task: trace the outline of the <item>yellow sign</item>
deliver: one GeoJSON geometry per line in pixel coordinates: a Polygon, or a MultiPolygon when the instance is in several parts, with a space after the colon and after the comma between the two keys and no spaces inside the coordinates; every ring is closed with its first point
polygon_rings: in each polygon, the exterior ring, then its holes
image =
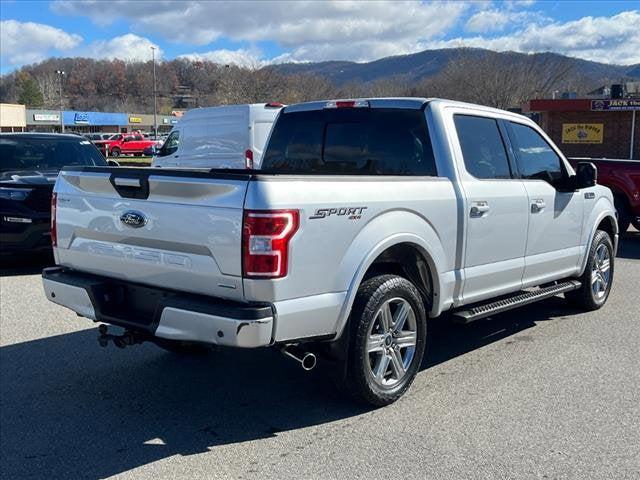
{"type": "Polygon", "coordinates": [[[562,124],[562,144],[603,144],[603,124],[562,124]]]}
{"type": "Polygon", "coordinates": [[[129,117],[129,123],[142,123],[142,118],[140,117],[129,117]]]}

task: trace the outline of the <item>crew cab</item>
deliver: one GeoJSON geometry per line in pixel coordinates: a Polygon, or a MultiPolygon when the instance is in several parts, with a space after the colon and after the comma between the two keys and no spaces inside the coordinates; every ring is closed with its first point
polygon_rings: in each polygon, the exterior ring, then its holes
{"type": "Polygon", "coordinates": [[[134,134],[115,134],[107,140],[101,141],[95,141],[96,145],[105,156],[118,157],[122,155],[131,155],[142,156],[145,150],[146,149],[157,145],[157,141],[146,138],[141,133],[136,133],[134,134]]]}
{"type": "Polygon", "coordinates": [[[209,345],[246,348],[275,346],[310,370],[318,357],[331,369],[342,388],[358,400],[381,406],[397,400],[409,387],[421,365],[428,336],[426,318],[443,316],[464,324],[558,294],[586,310],[599,309],[606,301],[612,286],[618,229],[611,190],[596,184],[596,168],[590,163],[580,163],[575,171],[546,134],[531,120],[510,112],[446,100],[410,98],[368,99],[303,103],[282,108],[272,130],[259,170],[192,170],[67,167],[61,173],[55,187],[53,239],[57,266],[42,271],[46,298],[100,323],[100,342],[121,347],[148,340],[170,350],[187,351],[209,345]],[[122,327],[122,333],[110,333],[106,324],[122,327]]]}
{"type": "Polygon", "coordinates": [[[631,224],[640,231],[640,161],[636,160],[580,158],[569,158],[570,163],[575,166],[580,162],[591,161],[598,169],[598,183],[611,189],[614,197],[614,204],[617,210],[619,230],[620,234],[626,232],[631,224]]]}

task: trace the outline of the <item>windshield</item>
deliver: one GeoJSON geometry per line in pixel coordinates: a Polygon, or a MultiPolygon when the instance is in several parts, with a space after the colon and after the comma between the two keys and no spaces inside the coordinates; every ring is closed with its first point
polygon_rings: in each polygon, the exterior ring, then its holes
{"type": "Polygon", "coordinates": [[[0,171],[39,170],[59,170],[66,165],[103,166],[107,163],[97,149],[88,140],[62,137],[57,138],[51,137],[31,138],[19,136],[7,137],[1,136],[0,141],[0,171]]]}

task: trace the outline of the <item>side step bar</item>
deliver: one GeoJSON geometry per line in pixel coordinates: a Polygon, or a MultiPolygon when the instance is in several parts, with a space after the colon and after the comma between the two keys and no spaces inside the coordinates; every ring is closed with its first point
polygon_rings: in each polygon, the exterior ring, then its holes
{"type": "Polygon", "coordinates": [[[513,296],[486,304],[460,310],[453,312],[453,321],[464,324],[532,303],[569,291],[575,290],[581,287],[581,282],[576,280],[571,280],[550,286],[531,292],[519,293],[513,296]]]}

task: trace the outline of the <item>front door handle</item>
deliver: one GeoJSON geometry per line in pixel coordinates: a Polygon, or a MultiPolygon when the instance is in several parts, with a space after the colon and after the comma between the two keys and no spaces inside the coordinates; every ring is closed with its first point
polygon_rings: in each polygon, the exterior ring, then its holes
{"type": "Polygon", "coordinates": [[[535,199],[531,204],[531,213],[539,213],[543,211],[546,206],[546,204],[543,199],[535,199]]]}
{"type": "Polygon", "coordinates": [[[485,201],[477,201],[472,204],[470,211],[470,217],[474,218],[478,218],[483,216],[490,211],[489,203],[485,201]]]}

